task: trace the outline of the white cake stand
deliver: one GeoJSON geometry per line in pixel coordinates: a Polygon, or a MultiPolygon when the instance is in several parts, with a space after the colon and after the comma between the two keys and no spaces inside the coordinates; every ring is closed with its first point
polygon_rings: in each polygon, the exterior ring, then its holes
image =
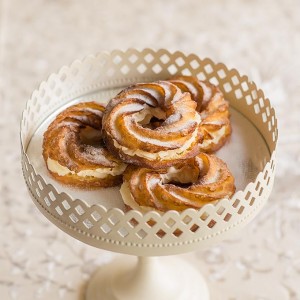
{"type": "Polygon", "coordinates": [[[258,213],[269,197],[274,180],[277,127],[275,112],[261,90],[245,76],[241,76],[235,69],[228,70],[225,65],[213,63],[210,59],[201,59],[194,55],[186,55],[180,52],[171,53],[165,50],[154,51],[150,49],[139,51],[130,48],[127,52],[117,51],[90,56],[81,61],[75,61],[70,67],[64,67],[57,73],[50,76],[33,94],[24,111],[21,126],[22,164],[24,177],[33,201],[42,213],[53,223],[68,234],[83,242],[102,249],[138,256],[138,260],[126,256],[98,270],[90,281],[86,293],[86,300],[151,300],[155,299],[166,300],[209,300],[209,294],[206,284],[200,273],[189,264],[171,257],[161,259],[150,257],[178,254],[209,246],[228,237],[251,221],[258,213]],[[232,140],[217,154],[226,161],[236,178],[237,191],[231,199],[223,199],[216,204],[208,204],[199,210],[189,209],[183,212],[169,211],[162,215],[153,211],[143,214],[134,210],[126,213],[117,187],[95,191],[81,191],[60,185],[49,176],[42,158],[42,135],[53,118],[65,107],[80,101],[96,101],[105,102],[124,87],[136,82],[144,82],[168,78],[176,74],[193,75],[218,85],[230,102],[233,127],[232,140]]]}

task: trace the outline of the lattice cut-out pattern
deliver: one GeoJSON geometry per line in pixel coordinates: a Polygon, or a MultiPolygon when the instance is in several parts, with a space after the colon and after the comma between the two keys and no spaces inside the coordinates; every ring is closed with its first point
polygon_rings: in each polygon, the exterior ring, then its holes
{"type": "Polygon", "coordinates": [[[156,51],[149,49],[141,51],[130,49],[125,52],[120,51],[104,52],[94,56],[89,56],[82,61],[76,61],[68,67],[63,67],[57,74],[53,74],[33,93],[24,110],[21,127],[23,173],[30,193],[34,201],[45,215],[58,226],[78,239],[95,246],[115,251],[138,255],[154,255],[178,253],[198,248],[208,241],[221,239],[222,235],[246,224],[256,215],[270,194],[274,178],[275,166],[275,152],[277,137],[277,123],[274,110],[261,91],[246,76],[242,76],[235,70],[228,70],[224,64],[216,64],[209,59],[201,59],[194,54],[186,55],[180,52],[171,53],[163,49],[156,51]],[[58,193],[54,186],[45,183],[44,179],[37,173],[26,155],[25,150],[33,134],[43,120],[53,112],[77,97],[97,91],[103,91],[121,88],[137,81],[149,81],[168,78],[175,74],[193,75],[204,80],[209,80],[218,85],[225,94],[231,105],[241,112],[256,125],[265,139],[272,155],[253,183],[249,183],[244,191],[238,191],[230,200],[224,199],[215,204],[209,204],[198,210],[189,209],[181,213],[170,211],[164,214],[153,211],[143,214],[133,210],[126,213],[118,209],[107,209],[100,205],[88,206],[84,201],[73,199],[65,193],[58,193]]]}

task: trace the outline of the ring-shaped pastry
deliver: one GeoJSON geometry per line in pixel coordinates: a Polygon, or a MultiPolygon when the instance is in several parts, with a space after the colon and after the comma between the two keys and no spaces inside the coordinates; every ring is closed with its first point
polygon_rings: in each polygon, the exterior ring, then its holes
{"type": "Polygon", "coordinates": [[[208,203],[213,203],[224,198],[230,198],[235,191],[234,178],[227,166],[222,160],[211,154],[201,153],[199,155],[175,166],[162,170],[155,170],[147,168],[141,168],[133,166],[128,166],[124,174],[123,184],[120,191],[127,209],[135,209],[144,212],[152,210],[163,212],[170,210],[182,211],[189,208],[199,209],[204,205],[208,203]]]}
{"type": "Polygon", "coordinates": [[[102,139],[102,118],[105,107],[94,102],[87,102],[71,106],[60,113],[50,125],[44,134],[43,145],[43,156],[49,171],[55,179],[65,184],[82,188],[108,187],[116,185],[122,182],[122,174],[127,166],[117,158],[112,155],[104,146],[102,139]]]}
{"type": "Polygon", "coordinates": [[[200,127],[201,132],[203,136],[203,140],[201,143],[201,151],[209,153],[214,152],[221,148],[231,135],[231,127],[229,109],[229,103],[224,98],[223,94],[218,87],[206,81],[199,81],[196,77],[188,76],[178,76],[168,80],[180,88],[184,92],[188,92],[191,94],[192,98],[197,104],[197,111],[200,113],[202,120],[200,127]]]}
{"type": "Polygon", "coordinates": [[[201,121],[200,115],[196,110],[196,103],[191,98],[190,93],[182,93],[180,89],[175,85],[166,81],[157,81],[159,82],[137,84],[129,87],[122,91],[113,99],[108,104],[104,113],[103,122],[104,141],[109,149],[123,160],[128,163],[151,168],[162,168],[170,166],[180,161],[197,155],[200,151],[199,143],[202,139],[199,129],[199,125],[201,121]]]}

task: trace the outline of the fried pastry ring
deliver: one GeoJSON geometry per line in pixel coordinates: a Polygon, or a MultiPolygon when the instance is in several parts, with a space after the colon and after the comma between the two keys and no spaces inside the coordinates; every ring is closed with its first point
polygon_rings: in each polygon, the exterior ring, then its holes
{"type": "Polygon", "coordinates": [[[201,138],[199,127],[201,120],[200,114],[195,110],[196,104],[191,98],[190,93],[182,93],[176,85],[166,81],[159,81],[157,82],[136,84],[127,88],[122,91],[113,99],[108,103],[103,117],[104,141],[109,149],[123,160],[128,163],[151,168],[162,168],[173,165],[181,160],[196,156],[200,151],[199,142],[201,138]]]}
{"type": "Polygon", "coordinates": [[[188,76],[179,76],[168,80],[177,86],[184,92],[189,92],[191,95],[193,100],[197,102],[197,111],[200,112],[202,120],[200,127],[203,136],[203,140],[201,144],[201,151],[208,152],[206,153],[214,152],[221,148],[231,134],[231,126],[229,116],[229,103],[224,98],[223,94],[218,87],[208,82],[200,81],[196,77],[188,76]]]}
{"type": "Polygon", "coordinates": [[[43,156],[49,171],[55,179],[65,184],[82,188],[105,187],[113,186],[119,184],[122,180],[122,174],[126,167],[126,165],[112,155],[104,146],[101,140],[102,118],[105,107],[94,102],[87,102],[71,106],[60,113],[50,125],[44,134],[43,145],[43,156]]]}
{"type": "Polygon", "coordinates": [[[132,166],[128,166],[124,174],[123,184],[120,191],[127,209],[135,209],[144,212],[151,210],[155,210],[163,212],[170,210],[182,211],[189,208],[199,209],[204,205],[225,198],[230,198],[235,191],[234,178],[227,166],[222,160],[211,154],[201,153],[199,155],[168,169],[160,170],[155,170],[147,168],[140,168],[132,166]]]}

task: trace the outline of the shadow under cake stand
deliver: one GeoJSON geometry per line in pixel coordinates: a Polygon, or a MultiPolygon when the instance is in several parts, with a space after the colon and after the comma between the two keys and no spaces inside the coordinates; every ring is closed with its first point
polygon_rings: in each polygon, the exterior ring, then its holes
{"type": "Polygon", "coordinates": [[[24,110],[21,126],[22,164],[24,177],[32,199],[41,212],[53,223],[68,234],[81,241],[96,247],[116,252],[138,256],[138,261],[125,256],[98,270],[89,282],[86,293],[86,300],[149,300],[158,299],[163,300],[210,299],[206,283],[199,272],[186,262],[170,257],[158,259],[152,257],[178,254],[208,247],[230,236],[248,223],[256,216],[268,199],[273,185],[275,168],[275,153],[277,138],[277,124],[274,110],[262,92],[246,76],[242,76],[234,69],[230,70],[222,63],[217,64],[208,59],[201,59],[193,54],[186,55],[180,52],[171,53],[163,49],[155,51],[150,49],[141,51],[131,49],[124,51],[102,52],[95,56],[91,55],[81,61],[77,60],[68,67],[63,67],[58,73],[53,74],[34,91],[24,110]],[[136,82],[146,82],[169,78],[177,74],[192,75],[218,85],[230,103],[230,107],[233,132],[231,139],[216,155],[224,159],[235,176],[237,191],[231,199],[223,199],[216,204],[207,204],[199,210],[189,209],[182,212],[171,211],[161,214],[153,211],[143,214],[135,210],[125,212],[118,188],[111,188],[94,191],[81,191],[60,185],[49,176],[42,158],[42,140],[44,131],[57,114],[68,106],[83,101],[96,101],[105,103],[123,88],[136,82]]]}

